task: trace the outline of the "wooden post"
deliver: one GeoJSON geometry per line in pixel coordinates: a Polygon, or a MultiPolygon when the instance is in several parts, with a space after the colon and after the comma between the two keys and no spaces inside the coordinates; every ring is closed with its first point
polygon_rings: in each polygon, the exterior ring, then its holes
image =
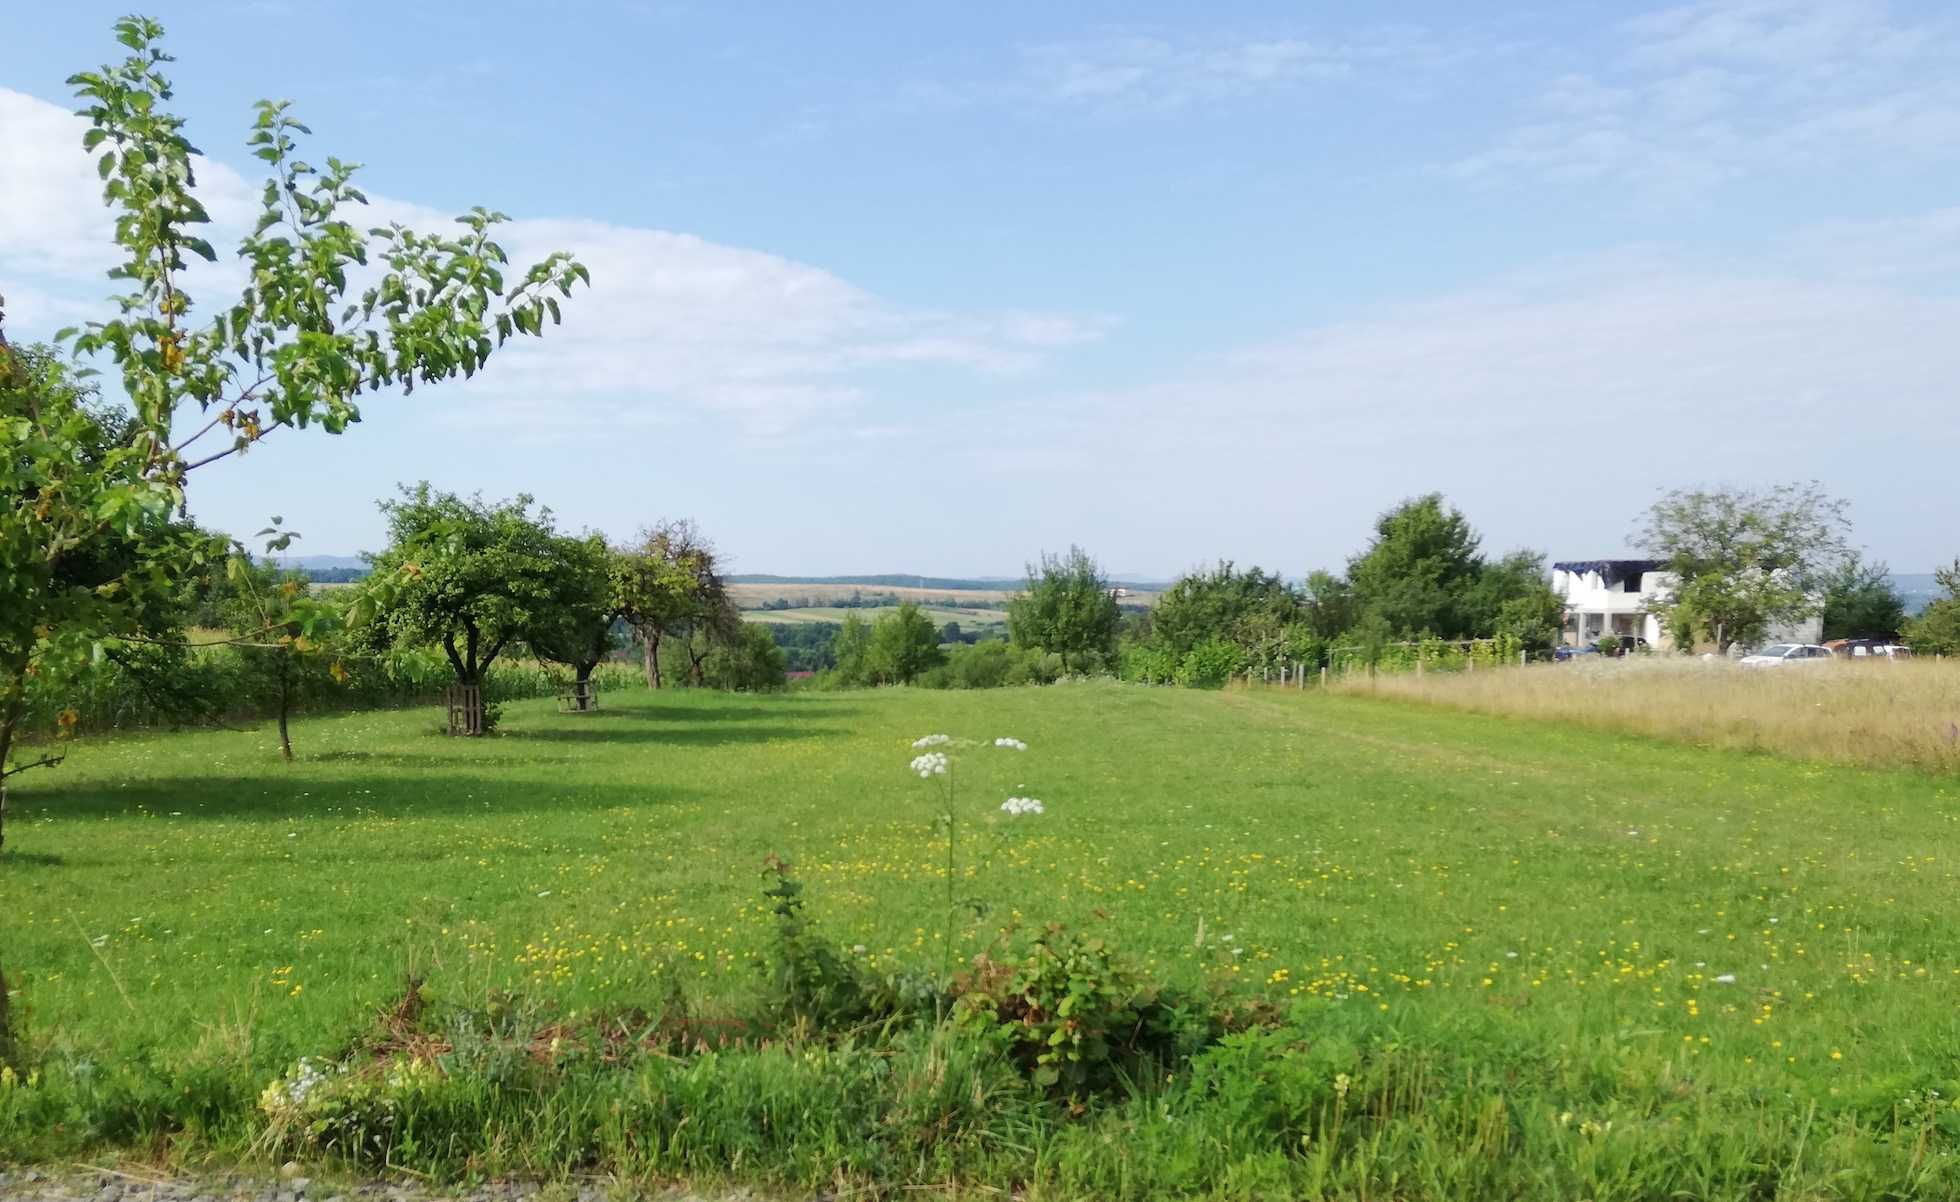
{"type": "Polygon", "coordinates": [[[1320,684],[1324,690],[1328,685],[1328,668],[1324,665],[1320,671],[1320,684]]]}

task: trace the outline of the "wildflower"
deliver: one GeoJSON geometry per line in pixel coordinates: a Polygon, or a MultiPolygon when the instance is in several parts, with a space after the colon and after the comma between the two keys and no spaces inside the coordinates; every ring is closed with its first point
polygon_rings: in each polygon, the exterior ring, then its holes
{"type": "Polygon", "coordinates": [[[1337,1096],[1344,1099],[1351,1085],[1351,1079],[1347,1073],[1338,1073],[1333,1080],[1334,1088],[1337,1096]]]}
{"type": "Polygon", "coordinates": [[[928,779],[935,775],[946,775],[950,761],[944,752],[929,752],[912,759],[909,769],[923,779],[928,779]]]}
{"type": "Polygon", "coordinates": [[[1000,810],[1012,816],[1018,816],[1028,814],[1039,815],[1045,812],[1045,807],[1039,799],[1020,797],[1011,797],[1002,803],[1000,810]]]}
{"type": "Polygon", "coordinates": [[[1724,973],[1713,978],[1713,981],[1718,984],[1735,984],[1737,977],[1732,973],[1724,973]]]}
{"type": "Polygon", "coordinates": [[[1029,748],[1025,742],[1015,738],[1003,737],[993,741],[996,747],[1021,751],[1025,751],[1029,748]]]}
{"type": "Polygon", "coordinates": [[[950,736],[943,734],[930,734],[914,741],[912,745],[915,750],[922,750],[947,744],[951,741],[950,736]]]}

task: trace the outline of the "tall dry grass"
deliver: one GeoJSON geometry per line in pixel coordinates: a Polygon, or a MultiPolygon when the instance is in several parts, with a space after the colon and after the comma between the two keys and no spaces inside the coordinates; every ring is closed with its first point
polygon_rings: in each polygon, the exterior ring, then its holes
{"type": "Polygon", "coordinates": [[[1641,657],[1535,665],[1471,673],[1351,677],[1336,683],[1336,690],[1406,698],[1462,709],[1677,739],[1700,745],[1753,750],[1878,766],[1908,765],[1933,770],[1960,769],[1960,662],[1930,660],[1822,663],[1767,669],[1743,669],[1729,662],[1670,657],[1641,657]]]}

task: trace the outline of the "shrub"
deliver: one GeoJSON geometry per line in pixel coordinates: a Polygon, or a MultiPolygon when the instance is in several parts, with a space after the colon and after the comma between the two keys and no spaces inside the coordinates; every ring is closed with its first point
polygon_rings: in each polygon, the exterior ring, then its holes
{"type": "Polygon", "coordinates": [[[1180,658],[1168,648],[1156,644],[1139,643],[1127,645],[1123,650],[1118,673],[1125,680],[1144,684],[1163,685],[1176,683],[1180,658]]]}
{"type": "Polygon", "coordinates": [[[1111,1089],[1147,1061],[1165,1062],[1189,1054],[1204,1042],[1209,1024],[1202,1008],[1184,1002],[1144,976],[1104,940],[1052,923],[1030,941],[1025,951],[1000,959],[984,952],[952,983],[959,1025],[1000,1046],[1036,1086],[1069,1097],[1111,1089]]]}
{"type": "Polygon", "coordinates": [[[1175,677],[1176,683],[1187,687],[1220,688],[1243,667],[1243,654],[1237,646],[1221,639],[1214,638],[1194,646],[1179,663],[1175,677]]]}
{"type": "Polygon", "coordinates": [[[1617,635],[1607,634],[1597,640],[1596,647],[1597,651],[1600,655],[1610,657],[1615,656],[1619,653],[1621,646],[1621,640],[1617,635]]]}

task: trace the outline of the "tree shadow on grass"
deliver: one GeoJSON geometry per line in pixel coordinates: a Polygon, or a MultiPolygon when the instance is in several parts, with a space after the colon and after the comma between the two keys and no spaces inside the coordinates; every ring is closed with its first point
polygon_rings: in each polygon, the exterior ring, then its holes
{"type": "MultiPolygon", "coordinates": [[[[125,783],[80,780],[15,795],[9,814],[21,820],[20,838],[33,838],[26,821],[43,815],[64,822],[112,817],[154,823],[161,834],[175,824],[214,821],[318,821],[357,823],[368,820],[481,818],[501,815],[576,814],[626,807],[676,806],[697,799],[695,794],[666,785],[582,781],[548,765],[540,773],[457,771],[454,766],[419,761],[424,774],[350,774],[343,771],[313,772],[304,760],[289,766],[270,762],[264,775],[207,777],[125,783]]],[[[0,864],[35,853],[14,849],[11,843],[0,864]]]]}
{"type": "Polygon", "coordinates": [[[546,743],[625,744],[685,747],[706,747],[814,739],[833,732],[824,726],[803,724],[762,726],[747,725],[724,728],[624,728],[617,725],[586,727],[579,726],[500,730],[494,739],[546,743]]]}
{"type": "MultiPolygon", "coordinates": [[[[0,852],[0,871],[12,868],[26,869],[35,868],[51,868],[64,866],[67,862],[64,857],[52,854],[10,849],[0,852]]],[[[16,833],[12,838],[16,840],[20,837],[16,833]]]]}
{"type": "Polygon", "coordinates": [[[788,700],[775,705],[757,704],[730,706],[701,707],[654,702],[645,704],[619,703],[608,705],[602,695],[601,708],[583,713],[559,712],[564,719],[585,722],[619,723],[626,722],[667,722],[693,724],[771,720],[779,722],[791,717],[799,720],[850,717],[858,712],[858,706],[838,704],[817,704],[788,700]]]}

